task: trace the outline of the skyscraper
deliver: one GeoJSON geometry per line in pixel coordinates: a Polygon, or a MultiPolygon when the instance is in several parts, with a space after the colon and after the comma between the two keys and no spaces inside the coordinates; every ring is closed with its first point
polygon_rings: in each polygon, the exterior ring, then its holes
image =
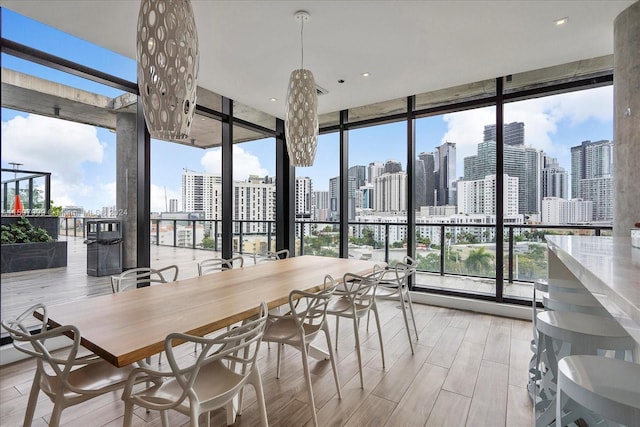
{"type": "MultiPolygon", "coordinates": [[[[512,177],[518,177],[518,209],[521,214],[539,213],[541,200],[540,193],[540,152],[534,148],[530,147],[513,145],[504,147],[503,164],[505,173],[512,177]]],[[[464,181],[483,179],[486,175],[495,175],[496,165],[496,141],[488,141],[478,144],[476,155],[464,158],[464,181]]]]}
{"type": "Polygon", "coordinates": [[[457,203],[456,188],[456,147],[455,143],[450,142],[446,142],[437,147],[434,156],[435,185],[437,197],[436,204],[440,206],[445,205],[453,205],[457,203]]]}
{"type": "Polygon", "coordinates": [[[571,179],[572,197],[593,201],[593,221],[611,221],[613,217],[613,196],[612,192],[613,180],[613,142],[607,140],[593,141],[587,140],[577,146],[571,147],[571,169],[572,175],[571,179]]]}
{"type": "Polygon", "coordinates": [[[384,165],[382,162],[376,161],[377,162],[373,162],[369,163],[368,168],[368,176],[367,178],[369,183],[373,183],[375,178],[383,173],[384,173],[384,165]]]}
{"type": "MultiPolygon", "coordinates": [[[[496,214],[496,175],[488,175],[481,179],[468,181],[462,180],[458,181],[457,209],[459,213],[470,214],[496,214]]],[[[503,188],[503,210],[505,216],[512,216],[518,214],[518,178],[509,176],[505,174],[503,178],[504,185],[503,188]]]]}
{"type": "Polygon", "coordinates": [[[394,173],[385,173],[374,180],[374,201],[375,211],[380,212],[406,212],[407,201],[406,197],[407,193],[407,177],[406,172],[398,172],[394,173]]]}
{"type": "Polygon", "coordinates": [[[416,208],[423,206],[435,206],[435,173],[434,169],[435,165],[434,157],[434,153],[426,153],[424,152],[419,154],[416,162],[415,177],[415,192],[416,208]]]}
{"type": "MultiPolygon", "coordinates": [[[[515,146],[524,145],[525,140],[524,137],[524,122],[513,122],[503,125],[503,137],[504,145],[515,146]]],[[[496,124],[484,126],[484,142],[491,141],[496,141],[496,124]]]]}
{"type": "Polygon", "coordinates": [[[221,176],[211,174],[192,171],[184,169],[182,175],[182,200],[184,212],[205,212],[204,219],[221,220],[222,184],[221,176]]]}
{"type": "Polygon", "coordinates": [[[402,168],[401,163],[395,160],[387,160],[384,165],[384,173],[394,173],[401,172],[402,168]]]}
{"type": "Polygon", "coordinates": [[[295,212],[296,218],[310,218],[312,211],[312,202],[311,198],[312,190],[312,180],[308,177],[295,177],[295,192],[296,208],[295,212]]]}
{"type": "Polygon", "coordinates": [[[555,197],[565,199],[569,199],[568,188],[568,174],[566,170],[558,164],[557,159],[546,156],[543,156],[543,167],[541,177],[541,195],[542,199],[549,197],[555,197]]]}

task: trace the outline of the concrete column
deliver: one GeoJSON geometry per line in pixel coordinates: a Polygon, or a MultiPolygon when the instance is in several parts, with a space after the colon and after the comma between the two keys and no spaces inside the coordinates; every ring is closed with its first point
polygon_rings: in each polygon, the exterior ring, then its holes
{"type": "Polygon", "coordinates": [[[619,236],[629,236],[629,231],[636,222],[640,222],[640,1],[637,1],[617,16],[614,22],[614,183],[614,211],[613,234],[619,236]]]}
{"type": "Polygon", "coordinates": [[[116,123],[117,164],[116,177],[116,206],[118,217],[123,223],[123,269],[137,268],[137,166],[138,162],[136,114],[120,112],[117,116],[116,123]]]}

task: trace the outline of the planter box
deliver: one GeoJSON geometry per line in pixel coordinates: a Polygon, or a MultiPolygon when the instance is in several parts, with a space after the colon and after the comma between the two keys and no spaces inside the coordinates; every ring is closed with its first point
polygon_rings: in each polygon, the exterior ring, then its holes
{"type": "Polygon", "coordinates": [[[51,242],[25,243],[1,245],[0,249],[1,261],[1,272],[6,273],[22,271],[63,267],[67,266],[67,241],[53,241],[51,242]]]}
{"type": "MultiPolygon", "coordinates": [[[[60,218],[56,216],[34,215],[24,215],[34,227],[41,227],[45,229],[52,239],[57,240],[58,238],[59,226],[60,218]]],[[[2,225],[8,225],[15,224],[21,216],[2,216],[1,221],[2,225]]]]}

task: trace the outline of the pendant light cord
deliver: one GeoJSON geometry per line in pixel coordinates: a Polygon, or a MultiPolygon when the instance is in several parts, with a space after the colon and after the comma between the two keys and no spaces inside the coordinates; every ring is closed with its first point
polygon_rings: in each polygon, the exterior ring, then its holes
{"type": "Polygon", "coordinates": [[[304,43],[303,38],[304,22],[304,18],[302,18],[301,21],[301,31],[300,35],[301,43],[301,69],[305,68],[304,67],[304,43]]]}

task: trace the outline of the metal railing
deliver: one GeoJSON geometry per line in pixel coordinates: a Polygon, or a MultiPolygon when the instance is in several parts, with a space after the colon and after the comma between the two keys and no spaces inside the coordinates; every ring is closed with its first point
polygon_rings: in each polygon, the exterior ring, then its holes
{"type": "MultiPolygon", "coordinates": [[[[417,235],[415,252],[420,271],[443,275],[456,275],[483,278],[495,278],[495,264],[490,263],[495,257],[495,225],[468,223],[457,224],[445,223],[416,224],[417,235]]],[[[539,251],[546,244],[545,234],[582,234],[599,236],[611,232],[612,225],[554,225],[504,224],[504,259],[505,283],[531,282],[546,275],[546,250],[539,251]]],[[[406,254],[406,246],[401,237],[406,235],[407,223],[350,222],[350,256],[368,257],[392,264],[406,254]]],[[[221,220],[181,219],[152,219],[150,232],[152,245],[158,245],[217,251],[221,251],[221,220]]],[[[339,252],[339,223],[326,221],[296,221],[296,255],[309,254],[338,257],[339,252]]],[[[270,221],[235,220],[233,224],[233,251],[237,253],[263,253],[275,249],[275,236],[276,222],[270,221]]],[[[84,238],[88,218],[61,218],[60,234],[84,238]]]]}

